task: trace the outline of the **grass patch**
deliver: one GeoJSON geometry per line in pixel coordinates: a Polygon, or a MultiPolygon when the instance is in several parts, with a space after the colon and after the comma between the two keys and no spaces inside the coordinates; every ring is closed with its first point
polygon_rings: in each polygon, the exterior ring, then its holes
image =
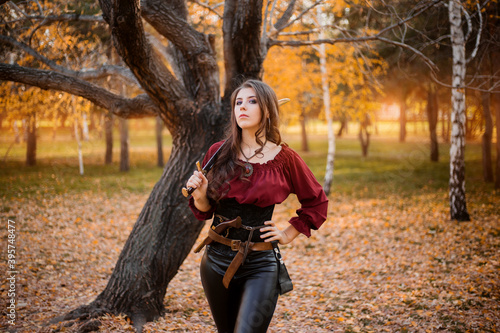
{"type": "MultiPolygon", "coordinates": [[[[161,175],[162,169],[156,166],[156,147],[153,129],[143,124],[139,125],[132,123],[130,134],[130,148],[131,170],[125,173],[119,171],[119,141],[114,141],[114,164],[104,166],[104,139],[97,137],[91,137],[90,141],[83,142],[84,176],[79,175],[76,143],[72,138],[70,129],[60,130],[53,139],[51,129],[43,128],[39,131],[37,153],[37,167],[25,167],[25,143],[17,144],[10,149],[5,162],[0,165],[0,197],[19,197],[76,192],[98,192],[114,193],[126,190],[130,192],[139,193],[149,192],[161,175]]],[[[376,198],[381,196],[394,195],[404,198],[412,198],[413,194],[425,191],[442,191],[447,194],[449,171],[449,144],[440,144],[440,162],[431,162],[427,138],[413,139],[406,143],[401,143],[395,138],[373,136],[367,158],[362,158],[359,141],[353,136],[336,139],[335,171],[332,192],[341,195],[345,195],[355,198],[376,198]]],[[[327,141],[325,135],[310,135],[310,152],[300,152],[300,136],[295,134],[284,134],[284,140],[303,157],[320,182],[324,179],[327,148],[327,141]]],[[[492,185],[484,183],[482,179],[481,152],[480,143],[467,143],[466,154],[466,185],[468,194],[495,193],[492,185]]],[[[8,133],[4,132],[0,137],[0,159],[5,156],[10,145],[8,133]]],[[[169,135],[164,135],[164,152],[167,159],[171,148],[171,139],[169,135]]]]}
{"type": "MultiPolygon", "coordinates": [[[[449,171],[449,144],[440,144],[440,162],[430,162],[430,149],[424,138],[419,142],[400,143],[394,138],[373,138],[366,158],[362,158],[359,140],[352,138],[336,139],[336,148],[333,185],[332,192],[359,198],[375,198],[386,195],[395,195],[405,198],[411,198],[415,193],[423,191],[448,191],[449,171]]],[[[495,192],[492,184],[486,184],[482,179],[481,144],[472,142],[467,145],[465,157],[466,161],[466,185],[467,193],[476,194],[495,192]]],[[[312,137],[310,147],[311,152],[301,154],[320,181],[324,178],[327,147],[327,143],[324,138],[312,137]]],[[[293,149],[300,149],[300,141],[293,137],[288,142],[293,149]]]]}

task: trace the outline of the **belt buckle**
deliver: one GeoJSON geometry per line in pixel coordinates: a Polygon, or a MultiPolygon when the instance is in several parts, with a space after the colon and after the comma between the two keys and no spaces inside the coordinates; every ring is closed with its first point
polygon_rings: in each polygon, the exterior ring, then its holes
{"type": "Polygon", "coordinates": [[[240,245],[241,245],[241,241],[239,240],[231,240],[231,247],[232,251],[239,251],[240,245]]]}

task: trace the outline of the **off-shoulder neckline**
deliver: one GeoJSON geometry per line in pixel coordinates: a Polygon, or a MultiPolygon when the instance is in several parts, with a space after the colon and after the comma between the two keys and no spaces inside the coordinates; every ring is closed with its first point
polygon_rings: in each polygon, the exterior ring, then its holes
{"type": "MultiPolygon", "coordinates": [[[[267,167],[276,165],[280,165],[285,159],[285,151],[289,150],[288,145],[287,145],[283,143],[279,145],[281,148],[279,152],[274,156],[274,158],[263,163],[253,162],[247,162],[250,164],[254,167],[260,168],[261,167],[267,167]]],[[[243,163],[247,163],[246,161],[239,159],[238,160],[243,163]]]]}

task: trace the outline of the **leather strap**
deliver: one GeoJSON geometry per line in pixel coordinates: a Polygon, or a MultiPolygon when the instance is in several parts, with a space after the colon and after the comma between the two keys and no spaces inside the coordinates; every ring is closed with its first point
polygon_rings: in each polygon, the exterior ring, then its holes
{"type": "Polygon", "coordinates": [[[236,272],[243,262],[245,258],[243,252],[244,250],[240,248],[240,249],[236,255],[227,269],[225,274],[223,278],[223,284],[226,289],[229,287],[230,282],[234,276],[236,272]]]}
{"type": "Polygon", "coordinates": [[[212,239],[209,237],[207,237],[195,248],[194,253],[198,253],[199,252],[207,245],[211,243],[212,239]]]}
{"type": "MultiPolygon", "coordinates": [[[[236,218],[232,220],[228,220],[222,216],[218,215],[217,216],[222,222],[217,225],[216,227],[211,226],[213,227],[209,231],[213,231],[217,234],[219,234],[226,230],[228,227],[238,228],[242,227],[242,221],[240,217],[239,216],[236,218]]],[[[200,252],[203,248],[205,246],[211,243],[213,239],[209,237],[207,237],[195,248],[194,252],[196,253],[200,252]]]]}
{"type": "MultiPolygon", "coordinates": [[[[239,251],[240,248],[244,248],[247,243],[246,241],[244,242],[227,238],[218,234],[214,231],[210,229],[208,232],[208,237],[212,239],[212,240],[230,247],[234,251],[239,251]]],[[[273,248],[271,242],[261,242],[253,243],[255,242],[250,242],[249,250],[256,251],[270,250],[273,248]]]]}
{"type": "Polygon", "coordinates": [[[223,278],[223,284],[227,289],[230,282],[238,269],[243,263],[245,259],[247,254],[253,251],[257,251],[272,250],[273,246],[270,242],[257,242],[257,243],[245,241],[245,242],[238,240],[231,239],[221,236],[211,229],[210,229],[208,233],[208,238],[212,239],[212,240],[230,247],[234,251],[238,251],[238,252],[232,261],[227,269],[225,274],[223,278]]]}

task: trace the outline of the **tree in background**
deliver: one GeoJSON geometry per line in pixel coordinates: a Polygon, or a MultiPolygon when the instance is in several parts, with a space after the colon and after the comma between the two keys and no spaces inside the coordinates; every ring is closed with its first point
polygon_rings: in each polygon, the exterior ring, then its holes
{"type": "Polygon", "coordinates": [[[427,102],[426,111],[428,119],[429,130],[430,134],[431,151],[430,156],[431,161],[437,162],[439,159],[439,152],[437,134],[438,112],[438,94],[436,85],[432,83],[428,85],[427,94],[427,102]]]}
{"type": "MultiPolygon", "coordinates": [[[[499,106],[494,103],[494,96],[498,93],[500,82],[500,64],[496,60],[500,55],[500,7],[489,4],[484,7],[485,16],[473,16],[476,23],[472,27],[475,34],[480,34],[481,42],[478,46],[477,56],[473,58],[470,64],[469,69],[468,81],[474,83],[474,86],[478,88],[479,102],[481,106],[482,114],[481,124],[485,126],[482,135],[482,147],[483,179],[487,182],[494,182],[494,174],[492,164],[492,156],[491,152],[494,126],[492,109],[496,108],[498,113],[499,106]],[[484,22],[477,22],[480,18],[484,22]]],[[[500,114],[496,113],[497,125],[497,135],[499,131],[499,119],[500,114]]],[[[500,144],[497,138],[496,150],[500,153],[500,144]]],[[[500,167],[496,169],[497,179],[500,179],[500,167]]],[[[500,154],[497,153],[497,165],[500,165],[500,154]]],[[[500,181],[497,182],[496,188],[500,188],[500,181]]]]}
{"type": "MultiPolygon", "coordinates": [[[[0,41],[34,56],[33,64],[16,65],[0,64],[0,79],[38,86],[44,89],[61,90],[84,98],[120,117],[160,116],[172,135],[173,145],[171,156],[158,183],[154,187],[122,251],[105,290],[90,304],[80,307],[63,318],[67,320],[80,318],[87,319],[106,313],[125,313],[131,318],[136,328],[141,331],[143,324],[160,316],[164,310],[163,302],[168,284],[191,249],[203,225],[187,212],[187,205],[179,190],[210,145],[221,138],[221,129],[229,118],[229,97],[236,85],[246,78],[262,78],[264,60],[272,46],[293,46],[378,41],[410,49],[427,62],[430,61],[419,51],[396,38],[387,38],[386,34],[406,24],[433,6],[437,1],[425,1],[409,8],[409,16],[393,15],[394,22],[379,30],[363,29],[348,31],[343,27],[331,26],[344,34],[321,40],[310,40],[304,26],[296,23],[311,22],[314,7],[321,2],[309,3],[295,1],[287,2],[226,0],[223,8],[212,2],[190,7],[195,12],[191,15],[184,1],[134,0],[111,1],[101,0],[98,7],[85,1],[74,16],[63,11],[65,2],[51,1],[50,14],[36,2],[14,4],[9,1],[0,41]],[[105,51],[105,47],[96,48],[94,67],[85,69],[76,63],[74,69],[61,66],[67,53],[60,54],[60,60],[53,61],[41,55],[53,41],[55,35],[43,33],[56,22],[58,26],[69,27],[75,24],[81,28],[68,29],[63,32],[70,34],[75,30],[85,29],[92,34],[93,27],[109,29],[113,45],[125,66],[105,65],[99,55],[105,51]],[[95,80],[113,75],[127,78],[139,85],[143,93],[126,96],[111,92],[95,80]],[[216,34],[206,33],[197,23],[202,19],[213,23],[222,18],[222,28],[216,34]],[[224,65],[224,80],[219,80],[219,63],[224,65]],[[217,45],[221,45],[222,52],[218,53],[217,45]]],[[[69,38],[66,43],[73,46],[74,40],[69,38]]],[[[337,1],[335,6],[346,6],[337,1]]],[[[94,321],[84,325],[96,325],[94,321]]]]}
{"type": "MultiPolygon", "coordinates": [[[[495,21],[493,13],[498,13],[497,6],[489,1],[484,1],[471,3],[452,0],[448,1],[437,1],[433,7],[429,10],[430,16],[421,16],[413,21],[414,25],[402,25],[399,31],[401,37],[416,47],[440,67],[439,75],[435,67],[431,66],[429,68],[427,81],[433,80],[443,86],[450,88],[452,93],[451,104],[451,136],[450,159],[450,215],[453,220],[466,221],[470,219],[466,206],[465,191],[465,172],[464,153],[467,124],[465,94],[466,89],[478,89],[478,85],[483,85],[486,81],[475,71],[469,72],[468,80],[466,80],[467,64],[476,57],[481,41],[486,17],[489,17],[488,22],[495,21]],[[447,80],[452,81],[452,85],[445,83],[447,80]]],[[[432,87],[428,93],[431,128],[431,144],[436,148],[436,138],[433,132],[435,117],[435,110],[436,101],[432,87]]],[[[398,1],[393,9],[409,4],[405,1],[398,1]]],[[[491,92],[497,84],[492,84],[487,91],[491,92]]],[[[412,55],[405,58],[411,60],[416,58],[412,55]]],[[[411,73],[416,73],[412,68],[411,73]]],[[[395,9],[399,13],[399,9],[395,9]]]]}
{"type": "Polygon", "coordinates": [[[319,102],[320,96],[318,93],[319,78],[317,60],[311,52],[310,48],[303,48],[273,48],[268,52],[268,56],[264,64],[264,80],[271,85],[276,92],[279,98],[289,98],[291,102],[281,107],[281,121],[286,125],[300,124],[302,141],[301,145],[303,152],[308,150],[306,127],[307,119],[317,118],[319,114],[319,102]]]}
{"type": "Polygon", "coordinates": [[[465,162],[464,158],[465,142],[465,114],[466,110],[465,95],[466,55],[466,40],[462,28],[462,4],[455,0],[450,0],[448,4],[450,28],[451,40],[453,56],[452,85],[451,141],[450,152],[450,179],[449,183],[450,191],[450,212],[451,218],[460,221],[469,221],[470,217],[467,211],[465,193],[465,162]]]}

